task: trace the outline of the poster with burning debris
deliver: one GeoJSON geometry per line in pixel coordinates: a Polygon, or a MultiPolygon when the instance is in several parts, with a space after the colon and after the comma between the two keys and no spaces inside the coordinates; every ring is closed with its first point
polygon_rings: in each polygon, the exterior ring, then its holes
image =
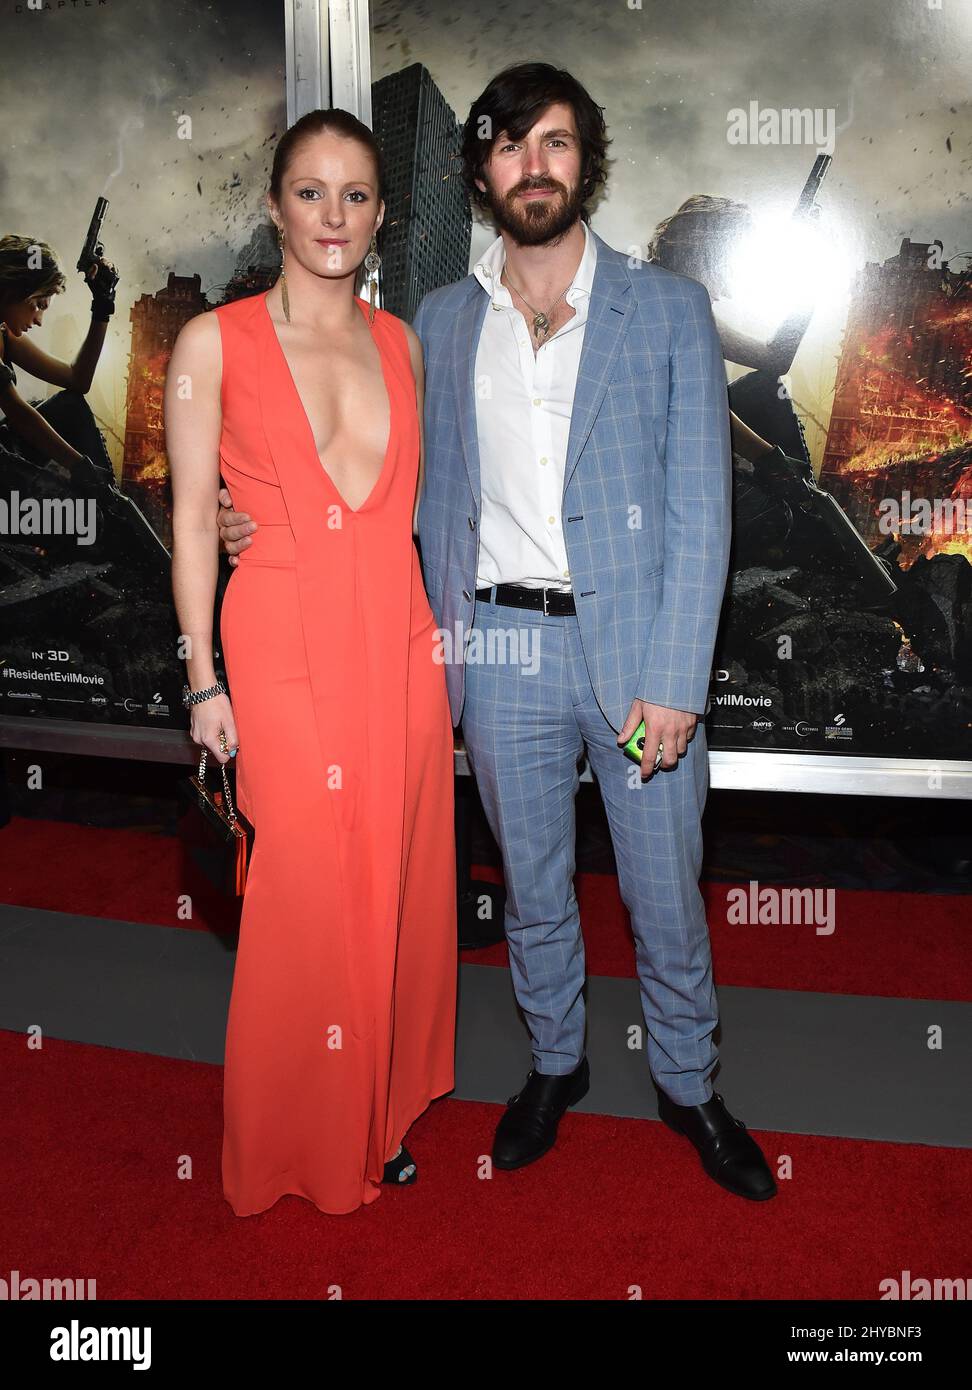
{"type": "MultiPolygon", "coordinates": [[[[0,373],[0,714],[185,729],[186,723],[170,573],[171,500],[162,423],[162,388],[171,345],[186,319],[226,301],[270,287],[280,263],[263,204],[274,144],[286,125],[283,5],[247,0],[93,0],[85,5],[8,4],[0,19],[5,56],[3,197],[0,218],[0,318],[3,322],[0,373]]],[[[220,595],[230,573],[224,562],[220,595]]]]}
{"type": "Polygon", "coordinates": [[[972,759],[972,301],[970,204],[972,7],[837,0],[701,0],[679,6],[648,0],[593,7],[585,0],[521,6],[485,26],[479,9],[444,0],[371,0],[373,125],[395,157],[385,229],[383,289],[389,307],[410,318],[423,292],[472,268],[497,233],[487,215],[470,222],[457,159],[459,127],[489,79],[513,61],[540,61],[569,70],[603,109],[610,143],[606,185],[590,207],[592,228],[615,249],[701,281],[709,291],[727,365],[734,459],[733,552],[710,689],[709,747],[964,761],[972,759]]]}
{"type": "MultiPolygon", "coordinates": [[[[466,273],[496,234],[487,221],[472,218],[456,168],[459,125],[489,78],[515,59],[547,61],[574,73],[604,110],[610,141],[607,183],[592,205],[592,226],[613,247],[702,281],[709,290],[726,357],[734,446],[733,560],[712,675],[708,736],[713,749],[775,749],[958,761],[972,759],[972,402],[969,251],[972,7],[863,0],[698,0],[684,7],[643,0],[594,7],[584,0],[525,6],[484,27],[481,7],[444,0],[370,0],[373,124],[386,154],[387,207],[381,242],[384,304],[410,319],[423,292],[466,273]]],[[[107,0],[35,7],[23,0],[0,16],[9,72],[40,75],[36,91],[8,83],[3,211],[4,378],[58,436],[54,440],[5,410],[0,427],[0,713],[184,727],[168,570],[169,506],[160,394],[170,346],[187,317],[272,283],[280,261],[261,205],[274,141],[284,127],[284,6],[255,0],[107,0]],[[29,323],[24,298],[53,278],[49,259],[18,275],[24,244],[53,248],[54,291],[29,323]],[[27,343],[70,367],[70,375],[24,361],[27,343]]]]}

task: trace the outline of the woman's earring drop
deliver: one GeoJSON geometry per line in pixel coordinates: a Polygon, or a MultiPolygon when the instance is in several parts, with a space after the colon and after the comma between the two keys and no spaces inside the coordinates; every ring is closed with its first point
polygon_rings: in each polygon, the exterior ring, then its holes
{"type": "Polygon", "coordinates": [[[378,274],[381,264],[381,259],[377,251],[376,235],[373,234],[369,250],[364,261],[364,266],[369,276],[369,298],[370,302],[369,317],[369,322],[374,323],[376,308],[376,299],[378,280],[378,274]]]}
{"type": "Polygon", "coordinates": [[[281,269],[279,279],[281,286],[281,291],[282,305],[286,320],[289,325],[290,321],[289,299],[284,268],[284,247],[285,235],[281,227],[277,229],[278,240],[278,244],[281,254],[281,269]]]}

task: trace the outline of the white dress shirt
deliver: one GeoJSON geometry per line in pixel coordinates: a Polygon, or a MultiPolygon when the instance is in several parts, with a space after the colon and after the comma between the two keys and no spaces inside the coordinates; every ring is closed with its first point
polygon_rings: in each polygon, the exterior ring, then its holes
{"type": "Polygon", "coordinates": [[[481,510],[477,588],[505,582],[570,591],[571,584],[561,516],[567,444],[576,382],[596,261],[596,244],[586,224],[582,222],[586,246],[565,300],[576,313],[534,352],[529,329],[507,288],[499,281],[506,261],[502,237],[497,237],[474,267],[474,274],[489,294],[492,302],[485,315],[476,357],[476,410],[481,482],[481,510]]]}

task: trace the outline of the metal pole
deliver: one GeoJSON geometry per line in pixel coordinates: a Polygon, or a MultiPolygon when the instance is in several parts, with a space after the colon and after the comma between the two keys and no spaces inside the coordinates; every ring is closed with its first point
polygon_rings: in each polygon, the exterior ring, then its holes
{"type": "Polygon", "coordinates": [[[284,0],[287,110],[288,127],[309,111],[331,106],[331,76],[327,0],[284,0]]]}
{"type": "Polygon", "coordinates": [[[328,9],[329,26],[331,91],[333,105],[349,111],[365,124],[372,127],[371,82],[370,15],[368,0],[329,0],[328,9]]]}

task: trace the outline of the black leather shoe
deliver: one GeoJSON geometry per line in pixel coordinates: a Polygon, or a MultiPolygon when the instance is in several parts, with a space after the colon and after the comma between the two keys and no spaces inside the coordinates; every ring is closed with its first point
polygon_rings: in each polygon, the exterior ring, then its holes
{"type": "Polygon", "coordinates": [[[567,1108],[581,1100],[589,1090],[589,1066],[586,1054],[575,1070],[565,1075],[545,1075],[531,1068],[523,1089],[507,1101],[507,1108],[496,1129],[491,1159],[495,1166],[504,1169],[514,1169],[530,1163],[545,1154],[554,1144],[560,1119],[567,1108]]]}
{"type": "Polygon", "coordinates": [[[707,1103],[691,1106],[678,1105],[659,1089],[659,1116],[668,1127],[689,1139],[698,1151],[705,1171],[718,1183],[731,1193],[753,1200],[766,1200],[777,1194],[776,1185],[762,1152],[755,1140],[750,1136],[744,1123],[729,1113],[720,1094],[715,1093],[707,1103]]]}

